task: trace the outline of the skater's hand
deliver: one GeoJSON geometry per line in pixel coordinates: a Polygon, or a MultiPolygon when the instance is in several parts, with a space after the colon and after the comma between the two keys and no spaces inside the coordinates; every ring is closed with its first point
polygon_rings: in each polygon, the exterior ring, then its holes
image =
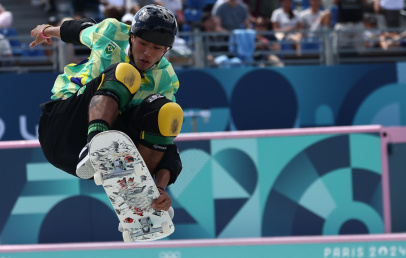
{"type": "Polygon", "coordinates": [[[158,189],[159,192],[161,196],[152,203],[152,208],[156,210],[161,210],[168,211],[171,205],[171,199],[167,193],[163,190],[162,189],[158,189]]]}
{"type": "Polygon", "coordinates": [[[31,48],[35,46],[44,42],[48,43],[46,44],[51,44],[51,42],[52,42],[50,38],[43,38],[41,35],[41,31],[46,27],[50,25],[44,24],[40,25],[39,25],[31,31],[31,37],[35,37],[35,40],[29,44],[31,48]]]}

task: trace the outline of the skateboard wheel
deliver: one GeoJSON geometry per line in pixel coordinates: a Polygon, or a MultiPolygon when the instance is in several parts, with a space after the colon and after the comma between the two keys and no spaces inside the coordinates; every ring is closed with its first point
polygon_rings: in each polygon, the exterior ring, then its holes
{"type": "Polygon", "coordinates": [[[118,231],[122,233],[123,231],[124,233],[124,229],[121,223],[119,223],[118,227],[118,231]]]}
{"type": "Polygon", "coordinates": [[[136,164],[134,165],[134,169],[136,176],[137,176],[139,177],[143,175],[142,167],[141,164],[136,164]]]}
{"type": "Polygon", "coordinates": [[[174,215],[174,210],[172,206],[170,206],[169,210],[168,208],[168,213],[171,219],[173,219],[174,215]]]}
{"type": "Polygon", "coordinates": [[[170,233],[170,229],[169,224],[166,220],[164,223],[163,221],[161,225],[162,229],[162,230],[164,234],[168,234],[170,233]]]}
{"type": "Polygon", "coordinates": [[[126,230],[122,232],[123,239],[125,243],[129,243],[132,242],[131,235],[130,231],[126,230]]]}
{"type": "Polygon", "coordinates": [[[103,178],[101,173],[100,172],[96,172],[94,175],[94,180],[96,185],[102,185],[103,183],[103,178]]]}

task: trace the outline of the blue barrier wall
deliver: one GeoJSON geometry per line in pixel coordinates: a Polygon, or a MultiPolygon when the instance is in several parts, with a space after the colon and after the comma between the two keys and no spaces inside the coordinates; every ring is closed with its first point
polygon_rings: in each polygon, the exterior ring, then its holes
{"type": "MultiPolygon", "coordinates": [[[[202,119],[197,119],[197,131],[247,130],[342,125],[380,124],[387,126],[404,125],[406,120],[404,95],[405,85],[403,64],[393,64],[353,65],[326,67],[293,67],[262,69],[229,69],[187,70],[178,72],[182,86],[177,95],[178,101],[184,109],[211,109],[212,116],[207,123],[202,119]]],[[[189,133],[192,129],[190,118],[184,122],[183,131],[189,133]]]]}
{"type": "MultiPolygon", "coordinates": [[[[366,234],[384,233],[382,182],[381,142],[379,132],[296,135],[253,138],[219,139],[178,142],[184,168],[176,183],[168,189],[175,212],[174,222],[176,229],[170,239],[191,239],[243,237],[366,234]]],[[[0,239],[2,244],[52,243],[102,241],[121,241],[121,234],[117,231],[118,220],[102,187],[97,187],[92,180],[81,180],[56,169],[47,162],[38,148],[0,150],[2,161],[0,176],[8,180],[0,180],[0,239]]]]}
{"type": "MultiPolygon", "coordinates": [[[[386,126],[406,125],[405,99],[406,83],[406,64],[400,63],[370,64],[324,67],[320,66],[255,69],[251,68],[227,69],[181,70],[177,71],[181,85],[176,98],[185,111],[209,110],[212,116],[206,120],[200,117],[196,119],[197,131],[202,132],[237,130],[246,130],[341,125],[380,124],[386,126]]],[[[1,87],[0,102],[0,140],[35,139],[38,120],[40,114],[39,103],[46,101],[51,96],[50,89],[57,74],[50,73],[18,74],[0,74],[1,87]]],[[[191,132],[193,128],[192,118],[187,116],[181,132],[191,132]]]]}
{"type": "MultiPolygon", "coordinates": [[[[186,171],[180,179],[180,183],[170,189],[176,211],[176,233],[173,238],[249,237],[256,236],[379,233],[383,232],[380,167],[378,134],[338,135],[239,140],[179,142],[186,171]],[[334,205],[348,211],[359,212],[357,219],[341,221],[337,218],[349,218],[350,214],[326,215],[334,205]],[[318,203],[310,203],[311,196],[322,196],[326,188],[331,195],[318,203]],[[301,175],[296,168],[307,167],[301,175]],[[272,155],[279,156],[279,160],[269,160],[272,155]],[[286,187],[291,178],[299,179],[286,187]],[[194,201],[196,196],[203,198],[200,203],[194,201]],[[227,182],[227,189],[217,182],[227,182]],[[310,222],[302,225],[300,217],[310,222]],[[351,207],[350,198],[358,204],[351,207]],[[254,216],[256,221],[246,224],[254,216]],[[246,225],[245,230],[241,231],[241,225],[246,225]],[[278,215],[273,210],[282,210],[278,215]]],[[[207,109],[212,112],[208,121],[197,117],[197,131],[213,131],[284,128],[335,125],[381,124],[386,126],[405,125],[405,64],[374,64],[325,67],[293,67],[264,69],[190,70],[178,71],[181,87],[177,95],[178,101],[186,111],[207,109]]],[[[8,179],[0,181],[0,243],[74,242],[121,240],[115,216],[109,205],[104,193],[91,182],[69,177],[48,164],[39,149],[1,150],[2,166],[0,173],[8,179]]],[[[39,103],[49,100],[51,87],[56,75],[49,73],[20,74],[0,74],[2,92],[0,96],[0,140],[35,139],[40,112],[39,103]]],[[[401,178],[403,155],[393,156],[391,171],[398,171],[397,175],[401,178]]],[[[403,219],[399,217],[394,222],[393,232],[404,231],[403,219]]],[[[185,120],[182,132],[192,132],[192,117],[185,120]]],[[[392,191],[402,188],[393,181],[392,191]]],[[[394,194],[399,204],[404,200],[394,194]]]]}
{"type": "Polygon", "coordinates": [[[39,105],[41,103],[49,100],[51,95],[51,88],[56,78],[57,74],[47,73],[31,73],[29,74],[0,74],[1,87],[0,102],[0,140],[6,140],[37,139],[38,136],[37,131],[38,120],[41,113],[39,105]]]}

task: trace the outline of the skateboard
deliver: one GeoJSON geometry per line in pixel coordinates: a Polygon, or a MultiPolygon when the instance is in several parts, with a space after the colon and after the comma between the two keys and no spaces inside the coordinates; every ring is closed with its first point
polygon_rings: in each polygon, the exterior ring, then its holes
{"type": "Polygon", "coordinates": [[[122,232],[124,242],[144,241],[152,241],[167,237],[174,232],[174,226],[171,218],[167,211],[160,211],[152,209],[151,205],[153,200],[157,199],[160,195],[153,179],[143,159],[131,139],[125,134],[119,131],[111,130],[96,135],[90,143],[89,151],[91,164],[95,170],[94,179],[96,185],[102,185],[119,219],[123,232],[122,232]]]}

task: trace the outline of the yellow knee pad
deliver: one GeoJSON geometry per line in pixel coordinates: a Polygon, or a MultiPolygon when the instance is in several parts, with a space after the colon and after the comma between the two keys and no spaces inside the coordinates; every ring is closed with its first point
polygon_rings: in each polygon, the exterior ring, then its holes
{"type": "Polygon", "coordinates": [[[124,106],[129,102],[140,87],[141,83],[141,75],[139,71],[135,67],[130,64],[126,63],[119,63],[110,66],[104,71],[102,81],[97,90],[107,91],[113,93],[117,97],[120,107],[124,106]]]}
{"type": "Polygon", "coordinates": [[[139,71],[132,65],[128,63],[119,63],[116,68],[115,75],[116,79],[126,86],[128,90],[129,90],[131,94],[135,94],[138,90],[141,84],[141,75],[139,71]]]}
{"type": "Polygon", "coordinates": [[[167,137],[175,137],[179,135],[182,126],[183,120],[183,111],[181,107],[176,103],[172,102],[169,102],[162,106],[158,114],[158,125],[161,135],[167,137]]]}
{"type": "Polygon", "coordinates": [[[173,102],[168,102],[161,106],[156,117],[156,113],[150,113],[150,118],[156,122],[148,123],[151,126],[145,129],[148,131],[142,131],[140,137],[142,139],[151,144],[156,145],[166,146],[172,144],[174,140],[179,134],[182,126],[183,120],[183,112],[181,107],[177,104],[173,102]]]}

